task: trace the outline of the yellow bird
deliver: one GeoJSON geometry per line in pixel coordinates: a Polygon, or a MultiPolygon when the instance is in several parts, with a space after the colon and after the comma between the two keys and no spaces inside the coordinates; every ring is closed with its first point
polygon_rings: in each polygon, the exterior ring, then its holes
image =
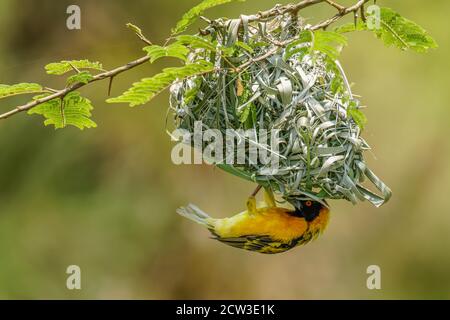
{"type": "Polygon", "coordinates": [[[325,206],[318,202],[309,200],[301,202],[301,207],[294,210],[276,206],[273,193],[266,190],[265,195],[265,207],[257,208],[255,196],[256,192],[247,200],[247,210],[230,218],[220,219],[214,219],[192,204],[178,209],[176,213],[207,227],[216,240],[237,248],[268,254],[274,254],[284,252],[298,246],[303,245],[317,238],[325,229],[329,220],[329,209],[325,206]]]}

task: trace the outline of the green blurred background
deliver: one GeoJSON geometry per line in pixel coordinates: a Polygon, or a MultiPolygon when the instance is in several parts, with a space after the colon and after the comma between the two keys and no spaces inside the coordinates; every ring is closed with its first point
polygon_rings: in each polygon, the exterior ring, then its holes
{"type": "MultiPolygon", "coordinates": [[[[450,2],[446,0],[378,1],[395,9],[424,26],[438,41],[440,48],[425,56],[385,47],[369,33],[355,34],[343,54],[342,62],[368,109],[369,125],[364,135],[373,147],[375,157],[368,153],[367,158],[374,171],[388,183],[395,193],[392,202],[377,210],[367,203],[354,206],[344,201],[332,203],[333,213],[329,229],[317,242],[281,255],[267,256],[237,250],[208,239],[208,232],[176,215],[176,207],[192,202],[213,215],[223,217],[243,210],[245,199],[255,186],[207,166],[174,166],[170,159],[172,143],[164,131],[168,104],[166,93],[147,106],[131,109],[123,105],[105,104],[107,83],[99,83],[82,91],[95,103],[94,118],[100,127],[82,132],[74,128],[56,131],[43,125],[40,117],[22,114],[0,123],[0,298],[90,298],[158,299],[165,298],[213,299],[228,298],[240,299],[401,298],[450,298],[450,203],[449,102],[450,96],[448,75],[450,50],[449,23],[450,2]],[[66,267],[72,264],[80,265],[82,272],[82,290],[69,291],[66,287],[66,267]],[[382,269],[382,290],[369,291],[366,287],[366,268],[374,263],[382,269]]],[[[108,69],[141,56],[141,44],[124,26],[128,21],[140,25],[155,43],[162,43],[178,18],[198,0],[133,0],[60,1],[0,0],[0,83],[40,82],[59,87],[61,82],[42,71],[47,62],[84,58],[102,61],[108,69]],[[82,31],[70,31],[65,28],[66,9],[69,4],[79,4],[82,11],[82,31]]],[[[276,3],[272,0],[250,0],[209,11],[210,16],[236,16],[269,8],[276,3]]],[[[117,94],[138,78],[152,74],[165,64],[143,66],[116,79],[113,94],[117,94]]],[[[314,21],[333,12],[325,4],[303,12],[314,21]]],[[[0,104],[1,112],[22,101],[13,99],[0,104]]]]}

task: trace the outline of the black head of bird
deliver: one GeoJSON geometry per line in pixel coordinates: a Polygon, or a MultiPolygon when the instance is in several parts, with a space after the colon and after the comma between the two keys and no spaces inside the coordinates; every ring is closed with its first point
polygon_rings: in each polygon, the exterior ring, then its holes
{"type": "Polygon", "coordinates": [[[304,218],[307,222],[311,222],[315,220],[326,207],[321,203],[316,201],[308,200],[304,200],[306,201],[300,201],[299,204],[300,204],[299,208],[295,207],[294,215],[298,217],[304,218]]]}

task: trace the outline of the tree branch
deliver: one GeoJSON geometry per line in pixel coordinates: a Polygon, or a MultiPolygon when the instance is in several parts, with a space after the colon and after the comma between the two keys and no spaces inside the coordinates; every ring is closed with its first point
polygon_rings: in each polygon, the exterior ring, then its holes
{"type": "MultiPolygon", "coordinates": [[[[296,5],[289,5],[281,7],[276,7],[270,10],[257,14],[261,17],[271,17],[274,12],[278,11],[284,14],[288,12],[294,12],[301,9],[313,4],[316,4],[320,2],[326,2],[337,9],[340,12],[331,18],[324,21],[316,25],[311,27],[310,30],[316,30],[324,28],[335,22],[341,18],[351,13],[355,13],[363,7],[369,0],[360,0],[354,5],[350,7],[344,7],[330,0],[311,0],[307,1],[304,1],[296,5]]],[[[258,62],[267,58],[276,53],[279,48],[287,45],[298,39],[296,37],[283,42],[275,43],[273,44],[276,46],[264,54],[256,58],[251,59],[240,66],[234,69],[235,72],[240,72],[252,64],[258,62]]],[[[253,18],[257,16],[256,14],[253,18]]]]}
{"type": "Polygon", "coordinates": [[[352,13],[356,14],[358,10],[363,7],[365,3],[369,2],[371,0],[359,0],[356,4],[350,7],[346,8],[345,8],[337,14],[331,18],[324,21],[312,27],[311,30],[315,31],[313,30],[323,29],[327,27],[345,16],[351,13],[352,13]]]}
{"type": "Polygon", "coordinates": [[[258,14],[247,16],[249,22],[254,21],[259,21],[269,19],[274,17],[283,15],[289,13],[297,14],[301,10],[307,7],[326,1],[327,0],[305,0],[301,2],[296,4],[289,4],[282,6],[278,5],[273,8],[266,11],[259,12],[258,14]]]}
{"type": "Polygon", "coordinates": [[[340,12],[344,11],[345,9],[345,7],[331,0],[326,0],[327,3],[334,7],[340,12]]]}
{"type": "MultiPolygon", "coordinates": [[[[300,10],[321,3],[326,3],[338,10],[338,13],[332,17],[311,27],[310,30],[314,30],[323,29],[347,15],[351,13],[357,14],[358,10],[362,10],[363,6],[370,0],[360,0],[352,6],[348,7],[344,7],[332,0],[304,0],[296,4],[278,5],[268,11],[263,11],[253,15],[247,16],[248,21],[261,21],[286,14],[290,14],[297,15],[300,10]]],[[[110,79],[109,86],[110,91],[113,78],[122,73],[148,62],[150,58],[145,56],[115,69],[101,73],[95,76],[87,83],[76,83],[62,90],[51,90],[53,93],[45,97],[34,100],[24,105],[20,106],[0,115],[0,120],[6,119],[16,114],[27,111],[37,106],[54,99],[62,99],[69,93],[79,89],[91,83],[106,79],[110,79]]],[[[252,63],[257,62],[266,58],[278,50],[280,46],[287,45],[289,41],[275,45],[277,46],[262,56],[253,59],[233,70],[238,72],[244,69],[252,63]]],[[[149,40],[142,35],[140,29],[134,29],[134,25],[130,25],[140,38],[147,44],[152,44],[149,40]]]]}
{"type": "Polygon", "coordinates": [[[258,13],[253,15],[247,16],[249,22],[255,21],[259,21],[269,19],[274,17],[283,15],[289,13],[294,14],[298,14],[299,11],[311,6],[321,3],[327,3],[338,10],[340,17],[342,17],[352,12],[355,12],[363,6],[363,5],[370,0],[361,0],[353,6],[347,8],[339,4],[332,0],[304,0],[296,4],[278,5],[273,8],[266,11],[262,11],[258,13]]]}
{"type": "Polygon", "coordinates": [[[27,111],[37,106],[54,99],[62,98],[71,92],[79,89],[91,83],[99,81],[106,79],[110,79],[124,72],[134,68],[148,62],[150,58],[146,56],[119,67],[110,71],[105,72],[97,75],[91,80],[87,83],[77,83],[64,89],[56,91],[56,92],[43,98],[32,101],[24,105],[17,107],[6,113],[0,114],[0,120],[6,119],[18,113],[22,112],[27,111]]]}

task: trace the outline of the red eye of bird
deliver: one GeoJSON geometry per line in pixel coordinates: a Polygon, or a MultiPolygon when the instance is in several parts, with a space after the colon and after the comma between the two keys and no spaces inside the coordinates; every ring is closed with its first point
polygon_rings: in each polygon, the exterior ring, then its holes
{"type": "Polygon", "coordinates": [[[311,207],[312,206],[312,202],[310,201],[306,201],[305,204],[307,207],[311,207]]]}

